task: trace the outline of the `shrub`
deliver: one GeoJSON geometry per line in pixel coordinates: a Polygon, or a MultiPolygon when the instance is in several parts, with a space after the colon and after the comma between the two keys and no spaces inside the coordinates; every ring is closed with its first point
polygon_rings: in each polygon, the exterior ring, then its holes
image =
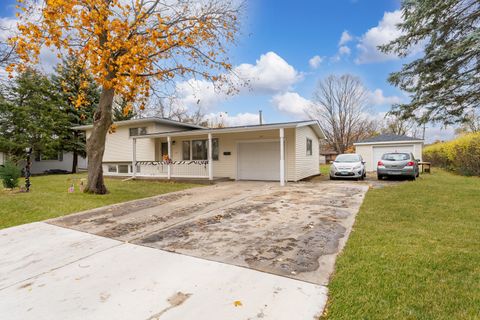
{"type": "Polygon", "coordinates": [[[429,146],[424,149],[424,160],[432,163],[432,165],[441,167],[446,169],[451,170],[463,175],[471,175],[480,176],[480,133],[473,133],[464,135],[454,140],[436,144],[429,146]]]}
{"type": "Polygon", "coordinates": [[[2,180],[4,188],[13,188],[18,187],[19,183],[19,179],[21,176],[21,171],[14,163],[10,162],[7,161],[3,166],[0,166],[0,179],[2,180]]]}

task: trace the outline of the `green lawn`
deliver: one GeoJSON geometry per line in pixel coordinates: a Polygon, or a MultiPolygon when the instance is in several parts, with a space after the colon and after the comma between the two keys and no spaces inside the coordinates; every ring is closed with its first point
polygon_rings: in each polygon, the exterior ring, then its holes
{"type": "Polygon", "coordinates": [[[123,182],[117,179],[106,179],[106,185],[110,192],[108,195],[94,195],[81,193],[76,186],[75,193],[67,193],[68,188],[74,181],[77,187],[81,177],[84,178],[87,176],[80,174],[74,175],[55,175],[32,177],[32,188],[30,193],[21,193],[8,191],[0,189],[0,229],[12,226],[30,222],[43,220],[64,215],[71,213],[121,202],[147,197],[180,190],[196,186],[191,184],[150,181],[127,181],[123,182]]]}
{"type": "Polygon", "coordinates": [[[320,167],[320,171],[321,175],[329,176],[330,170],[331,165],[329,164],[321,164],[320,167]]]}
{"type": "Polygon", "coordinates": [[[329,288],[329,301],[324,319],[480,319],[480,179],[475,177],[463,177],[437,170],[431,175],[425,175],[419,180],[388,188],[370,190],[360,211],[352,233],[345,249],[337,261],[336,272],[329,288]]]}

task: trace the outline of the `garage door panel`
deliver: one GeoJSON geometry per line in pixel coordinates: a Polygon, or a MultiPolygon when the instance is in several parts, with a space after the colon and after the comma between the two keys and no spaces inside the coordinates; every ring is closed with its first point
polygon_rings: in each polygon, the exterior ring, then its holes
{"type": "Polygon", "coordinates": [[[280,179],[280,147],[279,142],[256,142],[252,143],[239,143],[238,148],[238,180],[269,180],[276,181],[280,179]]]}
{"type": "Polygon", "coordinates": [[[392,145],[394,146],[389,146],[373,147],[373,169],[376,171],[377,164],[379,160],[381,160],[382,155],[386,153],[396,152],[403,153],[414,153],[414,149],[413,145],[402,145],[404,146],[392,145]]]}

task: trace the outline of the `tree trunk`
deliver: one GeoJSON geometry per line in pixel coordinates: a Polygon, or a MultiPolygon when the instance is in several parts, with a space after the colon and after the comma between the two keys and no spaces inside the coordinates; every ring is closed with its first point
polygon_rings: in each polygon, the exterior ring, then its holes
{"type": "Polygon", "coordinates": [[[107,194],[107,189],[104,183],[102,164],[105,147],[106,136],[112,123],[112,106],[114,95],[114,89],[104,89],[103,89],[101,94],[99,104],[94,116],[93,128],[91,134],[87,140],[88,175],[87,185],[84,192],[99,194],[107,194]]]}
{"type": "MultiPolygon", "coordinates": [[[[77,173],[78,161],[78,154],[77,147],[78,146],[74,145],[73,152],[72,168],[71,172],[72,174],[77,173]]],[[[78,131],[74,131],[73,133],[74,137],[74,141],[76,144],[79,138],[78,135],[79,137],[78,131]]]]}
{"type": "Polygon", "coordinates": [[[72,168],[71,173],[73,174],[77,173],[78,159],[78,154],[76,149],[73,150],[73,155],[72,168]]]}

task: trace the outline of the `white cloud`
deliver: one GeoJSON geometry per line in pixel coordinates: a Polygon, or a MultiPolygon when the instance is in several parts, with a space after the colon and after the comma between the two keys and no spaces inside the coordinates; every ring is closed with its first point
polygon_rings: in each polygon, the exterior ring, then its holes
{"type": "Polygon", "coordinates": [[[215,126],[220,124],[224,126],[233,126],[254,125],[259,124],[259,115],[254,113],[239,113],[233,116],[232,116],[227,113],[223,112],[217,113],[212,113],[205,115],[205,119],[215,126]]]}
{"type": "Polygon", "coordinates": [[[382,90],[380,89],[376,89],[373,91],[368,92],[368,99],[369,103],[376,106],[389,105],[400,103],[403,101],[400,97],[394,95],[392,96],[386,96],[384,95],[382,90]]]}
{"type": "Polygon", "coordinates": [[[306,112],[312,103],[312,102],[304,98],[295,92],[286,92],[284,93],[278,94],[274,96],[271,101],[276,108],[280,111],[292,115],[297,118],[302,119],[307,118],[306,112]]]}
{"type": "Polygon", "coordinates": [[[309,64],[311,68],[316,69],[319,67],[323,60],[322,56],[316,55],[309,60],[309,64]]]}
{"type": "MultiPolygon", "coordinates": [[[[386,54],[378,50],[378,46],[386,44],[402,35],[402,31],[396,26],[403,21],[401,9],[391,12],[385,12],[383,17],[376,27],[371,28],[364,34],[361,37],[357,47],[359,54],[355,62],[359,64],[377,62],[398,59],[398,56],[394,54],[386,54]]],[[[420,52],[423,44],[419,44],[413,48],[410,53],[414,54],[420,52]]]]}
{"type": "MultiPolygon", "coordinates": [[[[273,52],[268,52],[260,57],[255,64],[241,64],[233,69],[233,75],[227,76],[234,84],[238,84],[239,94],[246,94],[253,95],[259,93],[276,93],[288,90],[293,84],[301,79],[302,75],[298,72],[282,58],[273,52]],[[249,84],[246,87],[242,85],[244,81],[249,84]]],[[[225,101],[229,97],[225,92],[221,90],[221,86],[215,87],[214,83],[204,80],[191,79],[176,83],[176,93],[173,102],[177,108],[187,109],[198,106],[203,110],[213,110],[221,102],[225,101]]]]}
{"type": "Polygon", "coordinates": [[[343,31],[340,39],[338,45],[341,46],[342,46],[354,39],[353,38],[352,35],[351,36],[347,30],[343,31]]]}
{"type": "Polygon", "coordinates": [[[213,83],[205,80],[190,79],[190,80],[176,83],[176,88],[174,102],[183,108],[191,107],[196,105],[205,110],[214,108],[219,102],[226,99],[227,95],[219,89],[215,87],[213,83]]]}
{"type": "Polygon", "coordinates": [[[289,64],[282,58],[273,52],[269,52],[260,56],[255,65],[249,64],[242,64],[234,68],[234,73],[237,74],[240,79],[249,82],[249,87],[252,91],[263,92],[273,92],[287,90],[295,83],[301,79],[302,75],[296,71],[294,67],[289,64]]]}
{"type": "Polygon", "coordinates": [[[339,55],[350,55],[351,51],[351,49],[347,46],[341,46],[338,51],[339,55]]]}

